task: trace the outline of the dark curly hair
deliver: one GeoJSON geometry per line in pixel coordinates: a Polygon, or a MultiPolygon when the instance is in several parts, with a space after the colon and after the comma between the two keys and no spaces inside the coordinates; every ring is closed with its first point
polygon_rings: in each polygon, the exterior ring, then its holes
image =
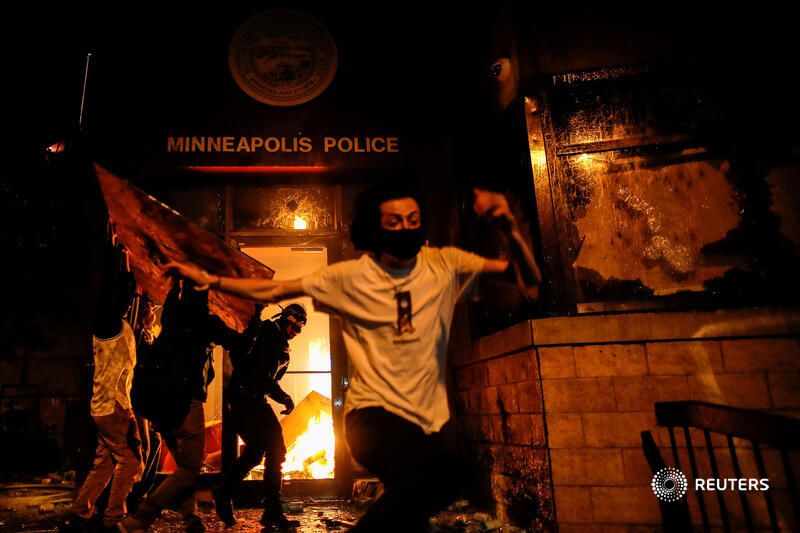
{"type": "Polygon", "coordinates": [[[426,218],[420,190],[415,185],[406,183],[394,183],[381,185],[362,191],[356,199],[353,219],[350,231],[350,238],[356,249],[377,253],[379,249],[377,238],[377,233],[380,227],[380,205],[389,200],[412,197],[420,207],[421,222],[424,233],[426,218]]]}

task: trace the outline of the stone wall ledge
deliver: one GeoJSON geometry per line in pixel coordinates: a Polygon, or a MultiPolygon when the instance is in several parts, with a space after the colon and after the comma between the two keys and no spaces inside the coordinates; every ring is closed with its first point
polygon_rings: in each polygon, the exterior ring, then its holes
{"type": "Polygon", "coordinates": [[[782,307],[765,307],[730,309],[710,311],[674,311],[576,316],[536,319],[530,320],[534,346],[541,346],[683,340],[697,339],[800,335],[800,306],[782,307]]]}
{"type": "Polygon", "coordinates": [[[639,312],[584,315],[534,319],[520,323],[472,342],[470,354],[454,366],[459,367],[507,355],[534,347],[569,345],[646,342],[753,337],[786,336],[800,335],[800,306],[762,307],[716,310],[712,311],[698,310],[688,311],[639,312]]]}

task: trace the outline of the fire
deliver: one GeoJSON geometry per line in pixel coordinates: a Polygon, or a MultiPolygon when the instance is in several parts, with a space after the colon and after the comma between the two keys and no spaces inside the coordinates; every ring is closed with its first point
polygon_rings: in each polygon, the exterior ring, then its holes
{"type": "MultiPolygon", "coordinates": [[[[331,399],[315,390],[311,390],[295,407],[292,413],[281,418],[280,422],[287,449],[287,456],[282,468],[284,479],[329,479],[334,477],[335,439],[333,429],[332,408],[331,399]]],[[[264,468],[263,463],[250,472],[248,479],[262,479],[264,468]]],[[[239,438],[240,446],[244,444],[239,438]]]]}
{"type": "Polygon", "coordinates": [[[301,435],[288,447],[286,460],[283,466],[284,479],[317,479],[334,478],[334,458],[335,442],[332,419],[328,413],[321,412],[319,416],[312,417],[309,421],[307,431],[301,435]]]}

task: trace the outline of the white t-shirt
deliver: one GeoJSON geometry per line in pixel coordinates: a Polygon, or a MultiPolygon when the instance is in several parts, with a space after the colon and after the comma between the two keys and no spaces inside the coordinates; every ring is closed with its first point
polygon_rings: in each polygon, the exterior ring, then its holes
{"type": "Polygon", "coordinates": [[[351,378],[344,412],[361,408],[379,406],[418,425],[428,434],[438,431],[449,418],[445,381],[446,352],[454,306],[482,269],[486,260],[480,256],[452,247],[438,248],[422,247],[414,267],[402,270],[383,268],[368,255],[328,266],[302,279],[303,291],[313,298],[317,309],[342,316],[344,343],[356,373],[351,378]],[[410,295],[410,327],[405,309],[410,295]]]}
{"type": "Polygon", "coordinates": [[[93,393],[91,403],[91,413],[93,417],[103,416],[113,414],[116,401],[124,408],[131,408],[130,393],[134,369],[136,362],[136,350],[134,333],[127,321],[122,320],[123,330],[114,337],[107,339],[100,339],[93,336],[94,374],[93,393]]]}

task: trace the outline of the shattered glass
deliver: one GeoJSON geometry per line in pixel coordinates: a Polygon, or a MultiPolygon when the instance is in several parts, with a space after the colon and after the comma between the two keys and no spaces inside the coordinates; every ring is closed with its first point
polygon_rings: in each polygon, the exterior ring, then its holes
{"type": "Polygon", "coordinates": [[[643,69],[611,69],[594,71],[591,76],[561,76],[554,80],[555,85],[551,92],[552,117],[556,144],[562,146],[659,136],[687,135],[697,129],[697,106],[704,100],[695,87],[677,86],[675,80],[666,77],[653,84],[655,75],[643,69]]]}
{"type": "Polygon", "coordinates": [[[335,230],[333,189],[328,187],[278,187],[268,188],[246,187],[235,187],[232,194],[233,200],[233,231],[260,230],[282,230],[331,231],[335,230]]]}
{"type": "Polygon", "coordinates": [[[646,291],[656,295],[702,290],[706,280],[720,276],[735,264],[717,264],[707,260],[701,250],[704,246],[722,239],[739,224],[740,218],[736,192],[728,177],[730,166],[727,162],[710,160],[701,150],[687,150],[665,157],[640,149],[632,149],[562,157],[565,178],[562,189],[569,218],[576,226],[580,246],[573,263],[579,283],[585,289],[584,297],[602,290],[605,281],[638,281],[646,291]]]}
{"type": "MultiPolygon", "coordinates": [[[[633,300],[646,297],[708,290],[708,283],[745,264],[747,255],[740,251],[720,250],[720,245],[743,224],[742,192],[727,156],[711,151],[699,139],[710,104],[703,88],[690,77],[675,76],[668,71],[652,71],[645,65],[609,68],[554,76],[548,94],[550,160],[550,179],[555,202],[564,262],[575,278],[578,302],[633,300]]],[[[533,140],[529,123],[529,141],[532,157],[542,151],[537,138],[533,140]]]]}

